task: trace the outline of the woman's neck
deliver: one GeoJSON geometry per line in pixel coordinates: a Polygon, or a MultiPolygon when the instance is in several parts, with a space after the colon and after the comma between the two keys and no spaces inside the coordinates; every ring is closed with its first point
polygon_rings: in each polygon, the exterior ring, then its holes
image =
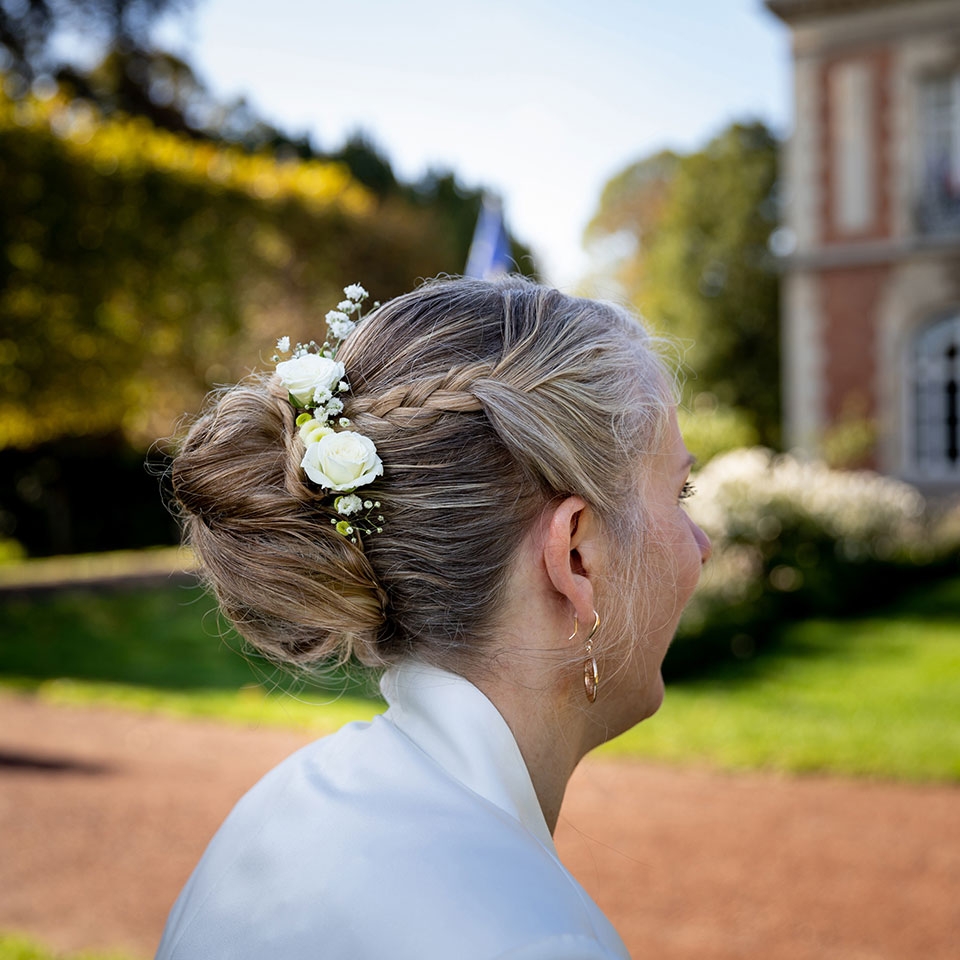
{"type": "Polygon", "coordinates": [[[473,681],[496,707],[510,728],[521,752],[547,825],[552,835],[555,830],[567,785],[579,761],[596,743],[590,741],[582,723],[583,713],[571,709],[566,697],[559,698],[555,692],[535,686],[504,682],[496,677],[473,681]]]}

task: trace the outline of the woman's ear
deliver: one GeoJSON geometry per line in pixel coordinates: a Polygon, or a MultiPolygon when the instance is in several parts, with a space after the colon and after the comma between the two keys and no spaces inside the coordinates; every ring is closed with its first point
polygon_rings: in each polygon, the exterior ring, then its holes
{"type": "Polygon", "coordinates": [[[580,497],[570,496],[549,509],[543,546],[543,554],[546,572],[558,599],[567,602],[580,623],[588,626],[593,622],[594,602],[594,578],[597,572],[601,545],[597,520],[592,508],[580,497]]]}

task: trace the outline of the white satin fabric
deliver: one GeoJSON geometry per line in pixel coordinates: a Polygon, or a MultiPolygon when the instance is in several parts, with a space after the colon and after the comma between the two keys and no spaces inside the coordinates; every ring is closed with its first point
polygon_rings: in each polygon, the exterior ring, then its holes
{"type": "Polygon", "coordinates": [[[390,709],[371,723],[353,723],[297,752],[272,771],[241,800],[218,831],[173,908],[157,953],[158,960],[381,960],[630,960],[625,947],[612,926],[559,860],[517,744],[497,709],[478,689],[460,677],[420,664],[408,663],[388,671],[380,684],[390,709]]]}

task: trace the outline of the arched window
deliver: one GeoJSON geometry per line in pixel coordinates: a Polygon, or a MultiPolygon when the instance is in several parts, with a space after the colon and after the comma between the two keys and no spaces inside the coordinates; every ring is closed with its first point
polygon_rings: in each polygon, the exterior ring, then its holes
{"type": "Polygon", "coordinates": [[[925,327],[916,335],[914,353],[915,391],[916,467],[921,477],[932,479],[960,479],[960,366],[960,312],[956,312],[925,327]]]}

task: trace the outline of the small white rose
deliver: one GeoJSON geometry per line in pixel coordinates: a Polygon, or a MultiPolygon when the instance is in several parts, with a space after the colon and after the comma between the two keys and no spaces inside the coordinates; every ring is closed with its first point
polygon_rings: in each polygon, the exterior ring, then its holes
{"type": "Polygon", "coordinates": [[[324,422],[317,419],[309,419],[299,427],[299,434],[306,445],[317,442],[325,436],[335,431],[324,422]]]}
{"type": "Polygon", "coordinates": [[[276,371],[286,389],[299,403],[304,405],[311,402],[315,393],[319,389],[331,390],[345,374],[344,364],[311,352],[290,360],[283,361],[277,364],[276,371]]]}
{"type": "Polygon", "coordinates": [[[310,479],[320,486],[332,491],[351,491],[356,488],[370,483],[383,473],[383,467],[373,442],[367,437],[351,431],[341,431],[324,435],[319,441],[309,444],[301,464],[310,479]]]}

